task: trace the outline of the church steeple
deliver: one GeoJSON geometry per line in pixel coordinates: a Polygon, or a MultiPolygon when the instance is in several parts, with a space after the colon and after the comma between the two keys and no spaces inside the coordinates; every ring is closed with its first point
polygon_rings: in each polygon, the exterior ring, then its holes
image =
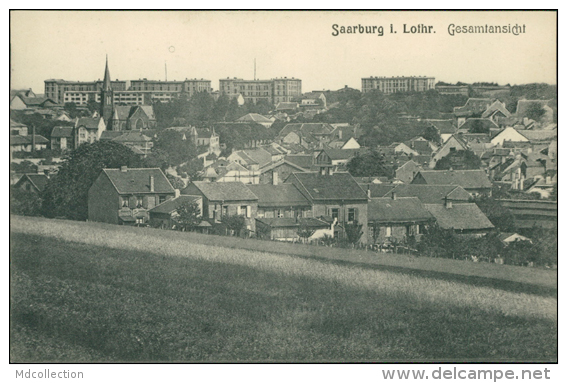
{"type": "Polygon", "coordinates": [[[103,90],[107,91],[112,90],[111,83],[111,79],[109,71],[108,62],[108,56],[106,56],[106,63],[104,79],[103,86],[103,90]]]}
{"type": "Polygon", "coordinates": [[[105,74],[101,90],[101,98],[100,96],[101,106],[100,115],[104,120],[108,130],[112,130],[111,122],[114,110],[114,101],[110,75],[109,71],[108,62],[108,57],[107,55],[106,60],[105,74]]]}

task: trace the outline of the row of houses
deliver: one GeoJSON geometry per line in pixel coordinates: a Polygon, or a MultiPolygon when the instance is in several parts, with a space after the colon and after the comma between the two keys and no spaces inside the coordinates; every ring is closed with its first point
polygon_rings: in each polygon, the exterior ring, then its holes
{"type": "MultiPolygon", "coordinates": [[[[197,203],[201,212],[201,222],[197,228],[206,232],[224,222],[224,218],[239,215],[245,219],[244,230],[250,235],[261,233],[274,240],[298,240],[300,228],[312,230],[311,240],[327,235],[336,238],[345,238],[347,225],[360,225],[362,230],[361,244],[382,244],[405,241],[412,237],[418,240],[428,226],[436,221],[442,228],[452,229],[458,234],[480,235],[492,230],[493,226],[475,204],[470,202],[471,193],[459,185],[468,174],[454,175],[447,173],[434,177],[426,171],[416,177],[416,183],[388,187],[363,180],[357,180],[348,173],[341,172],[328,175],[312,172],[291,173],[281,184],[245,184],[241,182],[214,183],[203,181],[194,181],[182,190],[174,190],[160,169],[104,169],[89,190],[88,199],[89,220],[127,225],[138,224],[170,228],[176,225],[176,211],[181,204],[188,201],[197,203]]],[[[470,190],[482,192],[482,185],[471,184],[470,190]]]]}

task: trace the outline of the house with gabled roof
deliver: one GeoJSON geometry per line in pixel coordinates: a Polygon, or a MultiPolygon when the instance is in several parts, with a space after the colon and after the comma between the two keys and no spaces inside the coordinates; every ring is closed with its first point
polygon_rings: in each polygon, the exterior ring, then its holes
{"type": "Polygon", "coordinates": [[[38,194],[42,192],[47,184],[49,177],[45,174],[26,173],[17,181],[14,187],[22,190],[32,192],[38,194]]]}
{"type": "Polygon", "coordinates": [[[495,136],[490,141],[493,145],[502,147],[505,141],[514,142],[529,142],[529,139],[524,135],[512,127],[507,127],[501,131],[495,136]]]}
{"type": "Polygon", "coordinates": [[[194,181],[181,191],[181,195],[194,195],[202,197],[203,205],[202,213],[205,220],[209,221],[213,226],[222,222],[223,217],[227,217],[239,215],[245,218],[246,229],[251,233],[255,232],[255,218],[257,214],[258,204],[258,198],[247,186],[240,182],[230,182],[214,183],[199,181],[194,181]]]}
{"type": "Polygon", "coordinates": [[[491,195],[492,185],[485,171],[480,169],[478,170],[423,170],[418,173],[411,184],[443,185],[451,185],[460,186],[474,196],[477,195],[491,195]]]}
{"type": "Polygon", "coordinates": [[[335,149],[328,147],[324,147],[315,157],[313,167],[322,174],[329,174],[341,170],[345,170],[348,162],[357,155],[360,151],[359,149],[351,149],[347,150],[335,149]]]}
{"type": "Polygon", "coordinates": [[[205,167],[201,173],[201,177],[204,181],[221,183],[226,182],[241,182],[247,184],[257,184],[259,181],[259,169],[252,169],[245,167],[237,162],[229,161],[226,159],[222,158],[205,167]]]}
{"type": "Polygon", "coordinates": [[[373,192],[372,196],[381,197],[391,197],[395,195],[398,197],[416,197],[424,204],[443,204],[447,201],[452,201],[454,204],[459,203],[469,203],[473,196],[460,186],[456,185],[439,185],[417,184],[397,184],[385,193],[381,195],[375,194],[373,192]]]}
{"type": "Polygon", "coordinates": [[[27,152],[31,152],[34,150],[41,150],[46,149],[49,142],[46,138],[40,135],[34,135],[33,134],[24,136],[20,135],[10,135],[9,138],[10,152],[17,152],[22,151],[27,152]]]}
{"type": "Polygon", "coordinates": [[[75,135],[74,139],[75,141],[74,146],[75,148],[84,143],[93,143],[99,140],[102,134],[102,132],[106,130],[106,125],[103,118],[82,117],[75,120],[75,135]]]}
{"type": "Polygon", "coordinates": [[[15,121],[11,119],[10,120],[10,135],[14,135],[27,136],[28,134],[28,127],[24,124],[15,121]]]}
{"type": "Polygon", "coordinates": [[[144,158],[150,153],[153,146],[153,140],[149,137],[144,134],[143,131],[126,131],[118,136],[113,138],[112,141],[120,143],[128,147],[135,153],[144,158]]]}
{"type": "Polygon", "coordinates": [[[332,140],[334,128],[328,123],[290,123],[284,126],[278,135],[277,140],[278,142],[288,144],[298,144],[307,147],[318,146],[329,143],[332,140]]]}
{"type": "Polygon", "coordinates": [[[10,109],[20,110],[25,109],[29,109],[46,108],[53,107],[58,105],[56,102],[49,98],[45,97],[28,97],[18,94],[12,98],[10,102],[10,109]]]}
{"type": "Polygon", "coordinates": [[[434,153],[429,162],[429,168],[434,169],[438,161],[450,154],[457,151],[469,150],[468,144],[459,135],[455,134],[448,139],[438,150],[434,153]]]}
{"type": "MultiPolygon", "coordinates": [[[[196,204],[200,212],[199,216],[202,217],[202,198],[199,196],[180,195],[176,197],[169,199],[153,208],[149,210],[150,221],[149,222],[152,227],[166,229],[177,229],[179,224],[178,219],[179,215],[177,211],[179,207],[183,206],[185,204],[196,204]]],[[[204,233],[208,233],[208,231],[211,226],[207,221],[201,221],[195,230],[204,233]]]]}
{"type": "Polygon", "coordinates": [[[481,118],[487,118],[499,124],[500,120],[504,118],[505,119],[511,117],[512,114],[506,109],[506,104],[498,100],[496,100],[482,113],[481,118]]]}
{"type": "Polygon", "coordinates": [[[344,228],[348,224],[352,224],[356,223],[362,226],[363,234],[361,240],[362,243],[366,243],[368,238],[367,216],[368,206],[368,198],[366,193],[349,173],[334,173],[331,175],[322,175],[314,172],[310,173],[292,173],[284,182],[294,184],[303,195],[309,200],[313,207],[313,216],[316,218],[325,217],[329,218],[332,222],[336,222],[343,228],[337,235],[344,237],[344,228]]]}
{"type": "Polygon", "coordinates": [[[451,136],[457,132],[457,128],[454,123],[453,119],[427,119],[425,121],[436,129],[440,137],[442,142],[445,142],[451,136]]]}
{"type": "Polygon", "coordinates": [[[307,156],[309,157],[309,161],[306,168],[301,167],[295,162],[290,161],[287,156],[282,159],[260,169],[259,172],[259,184],[270,184],[277,185],[284,180],[288,178],[291,173],[298,172],[307,172],[311,171],[311,166],[312,156],[307,156]]]}
{"type": "Polygon", "coordinates": [[[427,209],[435,219],[440,228],[448,230],[452,230],[456,234],[476,236],[482,236],[489,232],[494,230],[494,226],[486,216],[475,203],[452,204],[449,200],[446,204],[424,204],[425,209],[427,209]]]}
{"type": "Polygon", "coordinates": [[[474,117],[480,117],[493,102],[493,99],[487,98],[469,98],[463,107],[454,107],[453,112],[454,115],[457,120],[457,127],[460,128],[463,123],[469,118],[474,117]]]}
{"type": "Polygon", "coordinates": [[[175,196],[176,192],[160,168],[130,168],[123,166],[119,169],[103,169],[88,191],[88,220],[93,221],[126,225],[147,224],[149,220],[149,210],[175,196]]]}
{"type": "Polygon", "coordinates": [[[408,242],[412,237],[418,242],[425,229],[425,228],[434,221],[433,216],[424,207],[419,199],[415,197],[397,197],[395,193],[389,198],[371,198],[368,203],[368,222],[370,234],[370,242],[375,244],[404,243],[408,242]]]}
{"type": "Polygon", "coordinates": [[[63,151],[75,148],[74,143],[74,127],[70,126],[56,126],[52,129],[51,136],[51,150],[61,150],[63,151]]]}
{"type": "Polygon", "coordinates": [[[246,185],[258,198],[258,203],[257,218],[299,218],[312,217],[313,215],[310,201],[300,192],[294,184],[284,184],[272,185],[268,184],[252,185],[246,185]]]}
{"type": "Polygon", "coordinates": [[[264,116],[257,113],[249,113],[237,119],[236,121],[241,122],[253,122],[261,125],[269,129],[274,122],[274,121],[264,116]]]}
{"type": "Polygon", "coordinates": [[[434,152],[438,150],[438,146],[432,142],[420,136],[417,136],[405,142],[406,145],[412,150],[418,153],[418,155],[426,155],[431,156],[434,152]]]}

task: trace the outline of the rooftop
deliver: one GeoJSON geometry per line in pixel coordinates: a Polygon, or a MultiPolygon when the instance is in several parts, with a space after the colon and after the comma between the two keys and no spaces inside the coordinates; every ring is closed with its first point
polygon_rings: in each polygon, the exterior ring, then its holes
{"type": "Polygon", "coordinates": [[[108,177],[116,189],[120,194],[141,193],[152,193],[150,186],[150,177],[153,176],[154,182],[154,189],[153,193],[169,193],[173,194],[174,190],[170,183],[160,168],[126,168],[124,169],[103,169],[103,171],[108,177]]]}

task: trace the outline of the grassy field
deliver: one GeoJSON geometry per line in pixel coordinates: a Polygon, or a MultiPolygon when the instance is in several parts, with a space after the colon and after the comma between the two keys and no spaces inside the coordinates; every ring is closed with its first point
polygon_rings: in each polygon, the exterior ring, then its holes
{"type": "Polygon", "coordinates": [[[270,243],[99,224],[11,217],[11,361],[392,361],[392,360],[423,360],[555,361],[557,359],[557,299],[549,292],[554,286],[546,280],[557,278],[554,271],[488,265],[498,271],[485,271],[480,265],[441,259],[420,268],[407,257],[400,258],[400,264],[384,255],[277,244],[276,253],[238,248],[237,244],[272,246],[270,243]],[[307,250],[327,251],[326,254],[301,254],[307,250]],[[490,285],[476,281],[504,281],[490,285]],[[445,271],[438,261],[449,261],[445,271]],[[218,241],[229,247],[210,246],[218,241]],[[295,248],[299,256],[291,256],[295,248]]]}

